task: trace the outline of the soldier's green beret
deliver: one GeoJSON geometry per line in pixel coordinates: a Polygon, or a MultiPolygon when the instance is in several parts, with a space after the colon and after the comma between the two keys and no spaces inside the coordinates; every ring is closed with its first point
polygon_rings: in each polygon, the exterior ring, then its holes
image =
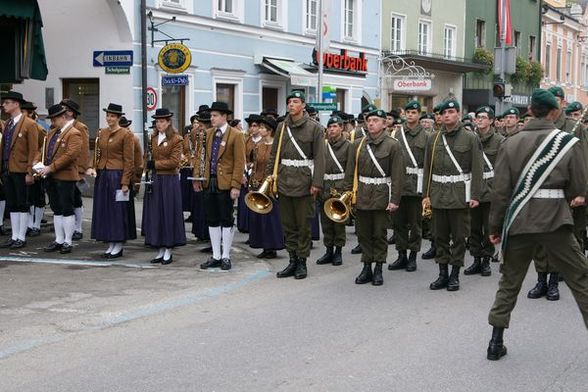
{"type": "Polygon", "coordinates": [[[343,119],[339,116],[337,115],[333,115],[335,116],[330,117],[328,121],[327,126],[329,126],[333,124],[341,124],[343,123],[343,119]]]}
{"type": "Polygon", "coordinates": [[[420,102],[416,100],[412,100],[405,105],[404,109],[407,110],[416,110],[420,112],[421,110],[421,106],[420,102]]]}
{"type": "Polygon", "coordinates": [[[440,108],[442,104],[442,102],[434,106],[433,111],[433,113],[438,114],[436,113],[440,113],[440,108]]]}
{"type": "Polygon", "coordinates": [[[441,113],[442,114],[445,110],[450,109],[455,109],[458,111],[460,110],[460,106],[458,101],[454,99],[450,99],[441,103],[439,106],[439,113],[441,113]]]}
{"type": "Polygon", "coordinates": [[[564,89],[558,86],[553,86],[548,89],[548,91],[556,97],[558,97],[562,99],[565,99],[565,94],[564,89]]]}
{"type": "Polygon", "coordinates": [[[422,120],[424,119],[435,120],[435,118],[433,114],[431,113],[425,113],[421,115],[419,119],[422,120]]]}
{"type": "Polygon", "coordinates": [[[565,113],[567,114],[571,114],[570,113],[583,110],[583,107],[581,103],[577,101],[575,101],[571,103],[565,108],[565,113]]]}
{"type": "Polygon", "coordinates": [[[369,119],[369,117],[376,116],[385,119],[387,118],[387,114],[384,110],[378,109],[377,109],[364,114],[365,121],[369,119]]]}
{"type": "Polygon", "coordinates": [[[377,108],[376,106],[372,104],[368,104],[362,108],[362,113],[369,113],[374,111],[378,109],[377,108]]]}
{"type": "Polygon", "coordinates": [[[483,106],[479,108],[478,108],[475,113],[477,115],[481,113],[485,113],[489,115],[487,116],[491,119],[495,117],[495,113],[493,109],[491,107],[487,106],[483,106]]]}
{"type": "Polygon", "coordinates": [[[516,107],[512,107],[508,109],[501,115],[504,117],[508,115],[515,115],[518,117],[520,116],[520,112],[516,107]]]}
{"type": "Polygon", "coordinates": [[[559,109],[559,106],[555,96],[549,91],[544,89],[536,89],[533,93],[531,99],[531,104],[533,105],[551,107],[549,108],[559,109]]]}
{"type": "Polygon", "coordinates": [[[472,117],[468,114],[466,114],[466,115],[462,117],[461,121],[464,122],[469,122],[467,121],[471,122],[472,121],[472,117]]]}
{"type": "Polygon", "coordinates": [[[295,90],[296,91],[291,91],[288,95],[286,100],[288,101],[293,98],[297,98],[303,100],[301,101],[305,102],[305,94],[304,92],[295,90]]]}

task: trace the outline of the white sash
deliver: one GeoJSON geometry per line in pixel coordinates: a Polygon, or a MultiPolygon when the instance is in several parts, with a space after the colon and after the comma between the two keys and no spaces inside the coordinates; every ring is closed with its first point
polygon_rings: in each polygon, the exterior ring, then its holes
{"type": "MultiPolygon", "coordinates": [[[[405,135],[404,129],[401,125],[401,129],[400,131],[402,138],[403,142],[408,153],[412,164],[414,168],[418,169],[418,165],[413,153],[407,141],[407,139],[405,135]]],[[[417,170],[416,175],[417,173],[417,193],[422,193],[423,189],[423,172],[417,170]]]]}
{"type": "MultiPolygon", "coordinates": [[[[372,150],[369,144],[366,144],[366,148],[369,154],[372,161],[382,177],[387,177],[384,171],[374,155],[372,150]]],[[[389,197],[388,201],[390,204],[391,196],[391,182],[387,183],[389,192],[389,197]]]]}
{"type": "MultiPolygon", "coordinates": [[[[307,160],[307,157],[296,141],[296,140],[293,136],[289,127],[286,127],[289,137],[293,144],[296,149],[303,160],[307,160]]],[[[311,171],[311,175],[313,175],[314,171],[314,164],[310,164],[309,167],[311,171]]]]}
{"type": "MultiPolygon", "coordinates": [[[[464,174],[462,169],[452,152],[447,143],[445,135],[443,133],[442,137],[443,143],[446,150],[449,156],[460,175],[464,174]]],[[[466,203],[470,201],[471,197],[471,178],[469,179],[464,180],[465,188],[465,199],[466,203]]]]}
{"type": "Polygon", "coordinates": [[[344,168],[343,170],[342,166],[336,157],[336,156],[333,150],[328,141],[326,141],[327,148],[333,160],[341,173],[344,173],[344,168]]]}

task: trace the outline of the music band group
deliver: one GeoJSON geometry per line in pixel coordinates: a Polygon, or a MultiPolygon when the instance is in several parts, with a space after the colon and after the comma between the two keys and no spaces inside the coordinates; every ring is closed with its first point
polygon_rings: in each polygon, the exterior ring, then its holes
{"type": "Polygon", "coordinates": [[[199,267],[231,269],[230,251],[234,233],[234,202],[239,199],[237,223],[249,232],[249,245],[263,250],[258,257],[271,258],[284,247],[290,256],[287,266],[276,277],[305,279],[318,208],[326,253],[315,263],[341,265],[346,223],[354,221],[359,244],[351,253],[361,253],[362,269],[354,282],[381,286],[388,250],[387,229],[393,228],[398,257],[387,269],[414,271],[424,232],[434,245],[428,256],[435,258],[440,272],[429,289],[459,291],[459,277],[467,246],[475,260],[463,273],[489,276],[496,245],[502,242],[501,281],[488,321],[494,326],[487,357],[496,360],[507,353],[502,340],[530,261],[534,259],[539,280],[530,297],[558,298],[557,285],[560,273],[572,291],[588,328],[588,264],[582,252],[586,229],[585,197],[588,183],[586,130],[580,124],[584,109],[575,107],[581,113],[577,121],[567,118],[562,107],[566,95],[559,87],[534,92],[528,118],[521,122],[516,108],[504,112],[505,127],[499,131],[493,126],[495,115],[492,107],[479,107],[472,124],[461,118],[459,101],[450,98],[437,105],[434,115],[422,114],[419,101],[406,103],[403,116],[367,105],[354,125],[344,112],[332,115],[325,130],[308,112],[303,91],[292,91],[287,98],[288,115],[278,119],[276,112],[249,116],[249,136],[229,124],[230,107],[221,101],[202,106],[191,119],[192,127],[182,139],[171,123],[172,113],[164,107],[155,111],[153,128],[144,156],[120,105],[110,104],[105,110],[108,127],[98,131],[94,156],[90,157],[88,130],[76,118],[80,108],[70,99],[48,108],[52,127],[47,135],[34,121],[20,114],[24,99],[14,91],[2,96],[3,108],[12,117],[3,127],[0,154],[3,190],[11,220],[12,238],[0,246],[15,248],[24,247],[32,189],[39,182],[46,189],[54,215],[55,241],[44,249],[69,254],[76,226],[76,208],[80,208],[80,190],[84,175],[95,176],[91,238],[109,244],[105,258],[121,258],[125,241],[137,238],[133,198],[140,183],[146,185],[141,229],[147,245],[158,251],[151,263],[172,263],[172,248],[186,244],[182,206],[182,180],[191,185],[193,232],[198,238],[211,240],[212,256],[199,267]]]}

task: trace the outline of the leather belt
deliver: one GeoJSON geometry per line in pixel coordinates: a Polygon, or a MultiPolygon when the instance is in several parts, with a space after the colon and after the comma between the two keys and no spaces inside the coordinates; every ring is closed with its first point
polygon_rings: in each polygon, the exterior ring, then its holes
{"type": "Polygon", "coordinates": [[[375,185],[387,184],[391,184],[391,177],[371,177],[359,176],[359,181],[364,184],[375,185]]]}
{"type": "Polygon", "coordinates": [[[433,174],[431,179],[435,182],[442,183],[456,183],[471,180],[471,173],[463,173],[465,174],[453,175],[437,175],[433,174]]]}

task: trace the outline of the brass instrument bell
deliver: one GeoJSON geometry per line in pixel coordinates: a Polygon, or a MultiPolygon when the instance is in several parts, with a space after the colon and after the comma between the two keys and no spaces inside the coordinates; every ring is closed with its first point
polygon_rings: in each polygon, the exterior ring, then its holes
{"type": "Polygon", "coordinates": [[[261,214],[266,214],[270,213],[273,207],[271,187],[273,181],[270,175],[264,181],[260,188],[256,191],[251,191],[246,194],[244,199],[247,206],[250,209],[254,212],[261,214]]]}
{"type": "Polygon", "coordinates": [[[344,223],[348,218],[351,213],[351,203],[353,195],[352,191],[347,191],[342,194],[339,198],[331,198],[327,200],[324,204],[324,211],[327,217],[333,221],[337,223],[344,223]]]}

